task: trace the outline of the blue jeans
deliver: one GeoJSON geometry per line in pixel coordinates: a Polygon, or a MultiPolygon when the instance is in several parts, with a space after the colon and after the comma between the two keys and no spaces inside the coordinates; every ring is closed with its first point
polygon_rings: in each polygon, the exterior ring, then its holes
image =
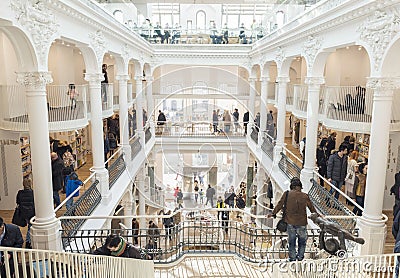
{"type": "MultiPolygon", "coordinates": [[[[399,263],[400,257],[398,257],[396,258],[395,273],[394,278],[398,278],[399,276],[399,267],[400,261],[399,263]]],[[[400,249],[400,241],[399,241],[395,243],[394,252],[395,253],[399,253],[400,249]]]]}
{"type": "MultiPolygon", "coordinates": [[[[365,197],[363,196],[356,196],[356,203],[362,207],[364,208],[364,201],[365,197]]],[[[355,206],[353,209],[353,213],[356,215],[360,216],[362,215],[362,211],[358,208],[355,206]]]]}
{"type": "Polygon", "coordinates": [[[287,226],[288,239],[289,247],[289,261],[294,261],[298,260],[300,261],[304,259],[305,247],[306,249],[307,235],[306,226],[296,226],[289,224],[287,226]],[[298,251],[296,254],[296,240],[298,240],[298,251]]]}
{"type": "MultiPolygon", "coordinates": [[[[343,182],[340,182],[332,180],[331,183],[340,190],[343,184],[343,182]]],[[[336,190],[332,187],[331,186],[330,193],[330,194],[334,194],[332,193],[335,192],[334,196],[337,200],[339,197],[339,191],[336,190]]]]}
{"type": "Polygon", "coordinates": [[[73,203],[73,198],[69,198],[71,199],[67,200],[66,204],[66,208],[68,211],[71,206],[72,208],[73,203]]]}
{"type": "Polygon", "coordinates": [[[61,202],[60,199],[59,192],[58,190],[56,191],[53,190],[53,200],[55,205],[58,206],[59,206],[61,202]]]}

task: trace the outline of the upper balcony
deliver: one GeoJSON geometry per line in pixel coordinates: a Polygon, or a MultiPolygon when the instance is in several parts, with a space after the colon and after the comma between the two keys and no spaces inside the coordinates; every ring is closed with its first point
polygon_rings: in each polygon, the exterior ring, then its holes
{"type": "MultiPolygon", "coordinates": [[[[81,128],[87,125],[90,118],[90,102],[88,85],[74,85],[73,89],[68,85],[48,85],[46,88],[49,131],[52,132],[67,130],[72,130],[81,128]]],[[[18,85],[2,85],[0,89],[1,108],[0,115],[0,128],[14,131],[25,132],[29,130],[28,109],[26,99],[25,87],[18,85]]],[[[113,115],[113,84],[104,84],[101,91],[102,97],[102,108],[103,118],[113,115]]]]}

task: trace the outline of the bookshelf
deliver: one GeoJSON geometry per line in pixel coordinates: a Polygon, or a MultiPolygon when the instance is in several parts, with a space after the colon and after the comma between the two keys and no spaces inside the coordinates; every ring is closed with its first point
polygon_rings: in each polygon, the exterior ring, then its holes
{"type": "Polygon", "coordinates": [[[21,162],[22,172],[23,178],[31,178],[32,173],[31,156],[30,142],[29,137],[20,137],[20,148],[21,162]]]}
{"type": "Polygon", "coordinates": [[[85,128],[77,130],[62,132],[57,132],[50,135],[54,138],[61,141],[65,141],[71,146],[72,150],[72,154],[75,160],[75,164],[74,168],[77,169],[86,164],[87,160],[87,132],[85,128]]]}
{"type": "Polygon", "coordinates": [[[366,159],[368,159],[369,146],[370,136],[369,134],[356,134],[356,143],[358,147],[360,156],[366,159]]]}

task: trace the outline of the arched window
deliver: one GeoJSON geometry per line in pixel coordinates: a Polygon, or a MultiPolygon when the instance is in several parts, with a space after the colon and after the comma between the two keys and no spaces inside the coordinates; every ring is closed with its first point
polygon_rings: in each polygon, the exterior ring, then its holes
{"type": "Polygon", "coordinates": [[[124,19],[124,16],[122,11],[120,10],[115,10],[113,13],[113,15],[117,21],[120,21],[118,22],[123,23],[124,19]]]}
{"type": "Polygon", "coordinates": [[[205,30],[206,28],[206,13],[203,11],[201,10],[197,12],[196,17],[196,28],[199,30],[205,30]]]}
{"type": "Polygon", "coordinates": [[[283,25],[285,20],[285,16],[284,12],[280,10],[276,12],[276,20],[277,28],[281,28],[283,25]]]}

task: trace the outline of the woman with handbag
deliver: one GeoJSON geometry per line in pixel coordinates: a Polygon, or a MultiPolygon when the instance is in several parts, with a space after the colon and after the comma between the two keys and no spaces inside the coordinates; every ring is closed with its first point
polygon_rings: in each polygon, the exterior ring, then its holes
{"type": "MultiPolygon", "coordinates": [[[[352,151],[348,158],[347,171],[347,173],[345,179],[345,192],[349,197],[354,199],[355,195],[353,194],[354,188],[354,184],[356,173],[358,169],[358,165],[357,160],[359,155],[357,151],[352,151]]],[[[348,205],[352,205],[352,203],[347,200],[346,199],[346,204],[348,205]]]]}
{"type": "Polygon", "coordinates": [[[17,206],[19,207],[20,213],[21,218],[25,219],[26,222],[28,226],[25,242],[25,247],[30,249],[32,248],[31,243],[30,230],[31,226],[30,219],[35,216],[34,196],[32,188],[32,180],[28,178],[23,180],[23,185],[24,189],[18,191],[16,199],[17,206]]]}

